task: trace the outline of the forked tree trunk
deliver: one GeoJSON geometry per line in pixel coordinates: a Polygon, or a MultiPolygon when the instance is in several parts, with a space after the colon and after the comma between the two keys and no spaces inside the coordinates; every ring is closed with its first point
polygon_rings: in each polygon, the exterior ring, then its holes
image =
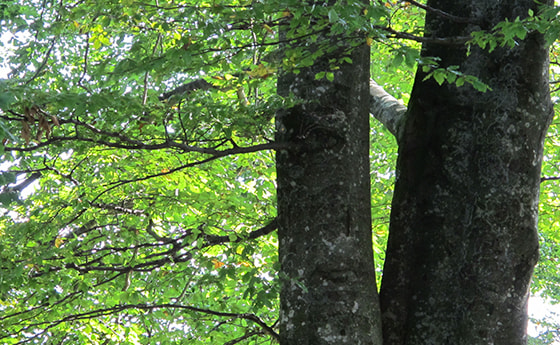
{"type": "Polygon", "coordinates": [[[286,73],[281,75],[278,82],[279,93],[285,96],[292,93],[304,102],[277,115],[277,141],[295,144],[295,148],[277,152],[279,262],[282,285],[280,297],[280,341],[282,345],[348,344],[381,345],[380,319],[373,261],[370,206],[368,81],[369,75],[369,50],[366,45],[355,49],[351,55],[354,64],[346,64],[334,73],[334,81],[315,80],[316,73],[328,70],[329,57],[340,57],[340,50],[329,56],[323,56],[313,67],[302,69],[299,74],[286,73]]]}
{"type": "MultiPolygon", "coordinates": [[[[425,73],[417,73],[400,145],[388,247],[380,296],[383,319],[384,345],[517,345],[526,343],[527,301],[532,270],[538,258],[537,213],[540,170],[544,137],[552,115],[552,107],[549,98],[547,72],[547,51],[541,35],[532,33],[512,49],[500,48],[491,53],[474,48],[468,57],[464,47],[424,44],[422,55],[441,57],[442,66],[459,65],[464,72],[478,77],[493,89],[483,94],[469,86],[439,85],[433,80],[423,81],[425,73]]],[[[529,9],[537,10],[534,0],[500,1],[475,0],[467,1],[430,0],[428,5],[454,15],[472,18],[471,24],[459,24],[435,13],[429,13],[426,20],[426,35],[430,37],[465,36],[474,30],[489,29],[499,21],[526,16],[529,9]]]]}

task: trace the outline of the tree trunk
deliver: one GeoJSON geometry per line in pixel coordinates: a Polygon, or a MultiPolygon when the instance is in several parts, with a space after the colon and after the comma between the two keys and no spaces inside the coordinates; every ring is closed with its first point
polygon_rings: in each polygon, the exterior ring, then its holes
{"type": "MultiPolygon", "coordinates": [[[[479,344],[514,345],[526,343],[527,302],[532,271],[538,257],[537,215],[540,170],[544,137],[552,115],[552,106],[549,98],[547,72],[548,68],[547,49],[540,34],[531,34],[512,49],[499,48],[491,53],[474,48],[467,57],[465,47],[424,44],[422,55],[440,57],[442,66],[459,65],[464,72],[476,76],[491,87],[492,91],[481,93],[469,86],[439,85],[432,79],[424,81],[425,73],[417,73],[400,145],[387,255],[380,296],[383,321],[384,345],[475,345],[479,344]]],[[[533,0],[499,2],[482,0],[460,1],[431,0],[428,5],[454,15],[472,18],[472,24],[459,24],[431,11],[426,18],[426,33],[427,37],[464,36],[475,30],[488,29],[506,18],[524,17],[529,9],[538,10],[533,0]]]]}
{"type": "Polygon", "coordinates": [[[369,50],[367,46],[361,46],[353,50],[351,57],[353,64],[344,64],[334,74],[334,81],[315,80],[316,73],[328,70],[329,58],[340,57],[341,51],[323,56],[311,67],[303,69],[299,74],[283,73],[278,80],[278,92],[285,97],[291,92],[304,102],[277,115],[277,140],[295,145],[294,149],[278,151],[277,156],[279,260],[282,285],[280,297],[280,343],[284,345],[313,344],[381,344],[380,318],[373,261],[370,204],[369,149],[369,50]]]}

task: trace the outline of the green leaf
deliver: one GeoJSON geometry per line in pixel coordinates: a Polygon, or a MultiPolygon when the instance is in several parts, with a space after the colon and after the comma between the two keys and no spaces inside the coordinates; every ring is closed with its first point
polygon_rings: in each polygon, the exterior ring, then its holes
{"type": "Polygon", "coordinates": [[[16,99],[14,94],[12,92],[6,91],[0,93],[0,109],[9,109],[10,106],[14,103],[16,99]]]}
{"type": "Polygon", "coordinates": [[[0,185],[5,185],[9,184],[17,182],[16,181],[16,174],[11,172],[3,172],[1,173],[0,174],[0,185]]]}
{"type": "Polygon", "coordinates": [[[488,85],[484,83],[477,79],[472,82],[473,87],[477,90],[481,92],[485,92],[490,89],[489,88],[488,85]]]}
{"type": "Polygon", "coordinates": [[[405,58],[402,54],[399,54],[395,55],[391,64],[392,67],[395,68],[399,67],[403,62],[404,62],[405,58]]]}
{"type": "Polygon", "coordinates": [[[4,192],[0,193],[0,205],[6,207],[13,203],[14,202],[19,200],[18,194],[17,192],[9,191],[8,192],[4,192]]]}
{"type": "Polygon", "coordinates": [[[452,83],[451,84],[455,82],[457,78],[457,74],[454,73],[450,71],[449,70],[445,76],[445,77],[448,83],[452,83]]]}
{"type": "Polygon", "coordinates": [[[435,70],[432,76],[434,76],[433,77],[439,85],[442,85],[445,80],[445,78],[446,76],[444,71],[440,69],[436,69],[438,70],[435,70]]]}
{"type": "Polygon", "coordinates": [[[339,19],[339,17],[335,9],[333,8],[328,11],[328,18],[330,23],[334,23],[338,21],[339,19]]]}
{"type": "Polygon", "coordinates": [[[319,72],[315,74],[315,79],[318,80],[325,78],[326,74],[326,72],[322,71],[323,72],[319,72]]]}

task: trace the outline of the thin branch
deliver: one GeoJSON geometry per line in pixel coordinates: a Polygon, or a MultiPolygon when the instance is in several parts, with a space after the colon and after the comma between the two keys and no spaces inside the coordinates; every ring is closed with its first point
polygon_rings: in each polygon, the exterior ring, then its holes
{"type": "Polygon", "coordinates": [[[223,344],[224,345],[233,345],[237,344],[254,336],[263,334],[263,332],[261,331],[251,331],[244,334],[244,335],[229,341],[223,344]]]}
{"type": "MultiPolygon", "coordinates": [[[[96,249],[97,254],[104,251],[121,252],[136,250],[146,247],[158,247],[171,245],[172,247],[162,252],[151,254],[145,258],[151,258],[160,257],[160,258],[139,263],[133,266],[115,265],[108,266],[101,261],[103,256],[93,261],[88,261],[87,265],[83,265],[74,263],[69,263],[61,267],[51,267],[48,272],[54,272],[63,269],[71,269],[83,273],[94,271],[117,272],[124,273],[136,271],[143,272],[152,270],[170,263],[185,262],[191,259],[193,249],[185,249],[192,244],[184,240],[193,233],[189,230],[181,236],[177,238],[163,238],[158,244],[148,243],[127,247],[107,247],[96,249]],[[92,265],[94,263],[99,265],[92,265]]],[[[277,219],[274,219],[261,228],[251,232],[244,237],[239,237],[232,241],[229,236],[219,236],[202,234],[200,238],[204,241],[200,247],[196,247],[197,250],[227,243],[237,243],[246,240],[253,240],[271,233],[278,228],[277,219]]],[[[83,256],[88,253],[76,252],[75,256],[83,256]]]]}
{"type": "Polygon", "coordinates": [[[278,223],[276,218],[269,223],[263,227],[257,230],[251,232],[245,237],[237,237],[236,241],[231,241],[230,237],[226,235],[227,236],[217,236],[205,235],[204,238],[206,242],[202,247],[202,248],[215,245],[233,242],[240,242],[246,240],[252,240],[268,234],[274,232],[278,227],[278,223]]]}
{"type": "MultiPolygon", "coordinates": [[[[292,144],[288,143],[270,142],[247,147],[239,147],[239,146],[223,150],[208,149],[202,148],[193,148],[192,151],[211,155],[211,157],[201,160],[185,164],[166,171],[141,177],[109,183],[110,187],[99,194],[91,201],[94,202],[104,194],[114,189],[126,184],[143,181],[154,178],[168,175],[184,169],[204,164],[220,158],[232,155],[251,153],[262,151],[287,149],[293,146],[292,144]]],[[[181,147],[183,145],[179,143],[175,143],[168,147],[181,147]]],[[[145,147],[141,147],[141,149],[145,149],[145,147]]],[[[184,146],[189,147],[191,146],[184,145],[184,146]]]]}
{"type": "Polygon", "coordinates": [[[89,41],[90,37],[90,33],[89,31],[85,33],[86,40],[85,41],[84,57],[83,70],[78,81],[77,80],[77,85],[82,88],[88,92],[92,92],[89,88],[82,84],[82,82],[87,74],[88,72],[88,65],[90,44],[89,41]]]}
{"type": "Polygon", "coordinates": [[[129,310],[136,310],[151,311],[159,309],[170,309],[185,310],[197,313],[221,317],[226,317],[234,319],[243,319],[254,323],[263,329],[264,333],[269,335],[278,341],[280,337],[275,331],[256,315],[251,313],[237,313],[221,312],[209,309],[194,307],[192,306],[168,303],[151,305],[142,303],[140,304],[117,305],[113,307],[100,309],[77,314],[69,315],[59,320],[53,321],[44,321],[31,324],[23,328],[21,331],[25,331],[34,327],[46,325],[41,332],[35,333],[32,337],[16,344],[23,344],[28,342],[32,339],[45,333],[49,330],[58,326],[63,323],[84,320],[88,320],[110,315],[117,314],[129,310]]]}
{"type": "Polygon", "coordinates": [[[540,182],[543,183],[541,182],[551,181],[555,181],[560,180],[560,176],[553,176],[551,177],[541,177],[540,182]]]}
{"type": "MultiPolygon", "coordinates": [[[[162,10],[172,10],[188,8],[198,10],[203,10],[208,9],[213,7],[209,5],[207,6],[203,6],[183,5],[167,6],[163,6],[155,4],[153,4],[142,2],[144,3],[139,3],[139,5],[150,7],[162,10]]],[[[220,6],[225,8],[240,9],[246,9],[253,8],[253,6],[251,5],[229,5],[221,4],[220,6]]]]}
{"type": "Polygon", "coordinates": [[[128,208],[124,206],[114,204],[94,203],[90,203],[91,206],[94,207],[106,210],[110,210],[113,211],[127,214],[144,215],[147,213],[143,210],[139,210],[128,208]]]}
{"type": "MultiPolygon", "coordinates": [[[[115,272],[119,272],[126,273],[131,271],[142,272],[147,272],[170,263],[178,263],[190,261],[193,255],[189,252],[178,255],[176,253],[185,246],[180,246],[172,248],[173,255],[163,258],[137,264],[133,266],[122,266],[118,265],[112,266],[79,266],[74,263],[70,263],[63,266],[67,269],[72,269],[81,273],[94,272],[92,271],[115,272]]],[[[59,268],[54,268],[53,271],[61,269],[59,268]]]]}
{"type": "MultiPolygon", "coordinates": [[[[147,101],[148,91],[149,71],[146,71],[144,77],[143,86],[142,105],[145,106],[147,101]]],[[[158,33],[157,38],[152,51],[152,57],[155,55],[157,48],[161,42],[162,37],[162,33],[158,33]]]]}
{"type": "Polygon", "coordinates": [[[203,79],[200,79],[184,84],[174,89],[159,96],[160,101],[166,100],[176,95],[181,95],[185,94],[187,95],[192,92],[196,90],[207,90],[214,87],[212,84],[203,79]]]}
{"type": "Polygon", "coordinates": [[[32,77],[24,83],[24,85],[28,85],[40,75],[47,64],[48,60],[53,49],[55,45],[57,36],[55,36],[51,41],[51,42],[50,46],[43,59],[43,60],[32,77]]]}
{"type": "Polygon", "coordinates": [[[391,38],[403,39],[415,41],[421,43],[429,43],[443,45],[463,45],[473,38],[469,36],[436,37],[424,37],[418,36],[405,32],[398,31],[389,27],[381,26],[376,26],[373,27],[378,30],[387,32],[387,33],[391,34],[391,38]]]}
{"type": "Polygon", "coordinates": [[[236,147],[226,150],[219,150],[212,148],[206,148],[189,145],[179,142],[168,140],[155,144],[146,143],[139,140],[132,139],[118,132],[113,132],[96,128],[92,125],[78,120],[71,119],[65,120],[59,119],[60,124],[72,124],[82,127],[95,134],[116,139],[119,141],[114,142],[76,135],[70,136],[54,136],[47,140],[30,147],[4,147],[5,151],[31,152],[58,142],[71,141],[75,141],[90,142],[108,147],[132,150],[130,149],[147,150],[159,150],[172,148],[180,150],[183,152],[192,152],[211,155],[221,157],[235,154],[250,153],[265,150],[275,150],[287,148],[286,144],[272,142],[246,147],[236,147]]]}

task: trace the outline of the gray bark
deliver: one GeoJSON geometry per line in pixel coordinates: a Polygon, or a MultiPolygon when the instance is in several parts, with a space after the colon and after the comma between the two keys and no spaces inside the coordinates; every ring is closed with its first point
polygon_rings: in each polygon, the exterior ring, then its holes
{"type": "Polygon", "coordinates": [[[407,107],[388,93],[372,79],[370,79],[370,105],[369,109],[370,113],[388,129],[396,138],[397,142],[401,141],[403,132],[407,107]]]}
{"type": "Polygon", "coordinates": [[[311,67],[303,69],[299,74],[284,73],[279,76],[278,91],[283,96],[291,93],[303,100],[302,104],[278,113],[277,118],[277,141],[293,144],[294,149],[277,151],[277,197],[280,274],[282,285],[280,296],[280,345],[348,344],[381,345],[380,316],[376,289],[372,247],[369,163],[369,123],[368,100],[369,50],[367,45],[354,49],[351,57],[354,63],[344,65],[335,72],[334,81],[315,80],[315,74],[328,68],[328,60],[334,56],[324,56],[311,67]]]}
{"type": "MultiPolygon", "coordinates": [[[[443,66],[458,65],[467,73],[477,76],[493,89],[483,94],[468,86],[439,85],[433,80],[423,81],[425,73],[417,73],[400,144],[388,246],[380,295],[385,345],[469,345],[478,344],[511,345],[526,344],[527,301],[532,270],[538,258],[537,213],[540,171],[544,137],[553,113],[548,93],[547,67],[547,49],[540,34],[531,34],[513,49],[499,48],[491,53],[474,48],[468,57],[464,47],[443,47],[428,43],[423,45],[423,56],[440,56],[443,66]]],[[[505,18],[523,17],[530,8],[537,12],[536,4],[531,0],[492,2],[477,0],[456,2],[433,0],[427,4],[451,14],[473,18],[472,23],[486,23],[483,27],[471,24],[459,24],[432,13],[426,17],[426,33],[431,36],[466,35],[475,30],[488,29],[505,18]]]]}

